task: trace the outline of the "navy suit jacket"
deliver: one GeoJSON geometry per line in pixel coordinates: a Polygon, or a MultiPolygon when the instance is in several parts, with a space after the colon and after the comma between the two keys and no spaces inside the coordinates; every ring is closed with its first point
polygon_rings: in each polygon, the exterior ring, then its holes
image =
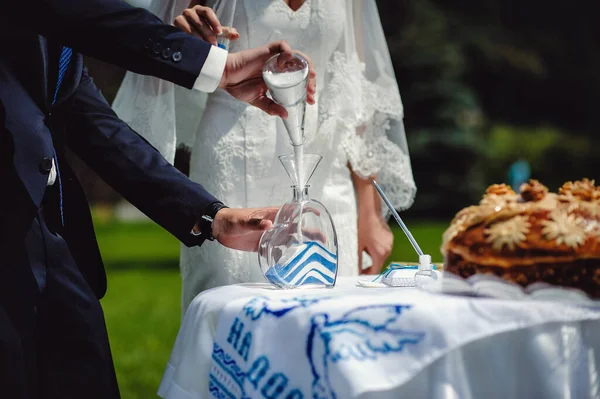
{"type": "MultiPolygon", "coordinates": [[[[85,196],[63,154],[67,146],[130,201],[187,245],[200,245],[203,240],[190,234],[190,230],[205,207],[217,201],[200,186],[193,183],[166,162],[154,148],[116,117],[86,72],[80,55],[75,54],[54,105],[52,101],[57,78],[59,47],[63,45],[135,72],[152,75],[188,88],[192,87],[202,68],[210,50],[209,44],[162,23],[159,19],[142,9],[134,8],[119,0],[0,0],[0,176],[0,384],[4,394],[11,396],[9,392],[21,392],[28,381],[22,371],[29,363],[36,349],[29,347],[40,293],[34,271],[41,263],[60,268],[63,261],[66,274],[75,263],[96,297],[101,298],[106,291],[106,278],[85,196]],[[51,246],[46,245],[37,218],[57,219],[56,186],[48,190],[47,181],[54,149],[58,155],[64,193],[65,228],[59,228],[51,246]]],[[[85,312],[85,303],[74,303],[73,310],[85,312]]],[[[82,315],[83,325],[99,315],[82,315]]],[[[101,347],[102,341],[89,344],[101,347]]]]}
{"type": "MultiPolygon", "coordinates": [[[[165,24],[158,18],[144,9],[133,7],[121,0],[0,0],[0,27],[9,27],[14,24],[16,29],[30,30],[85,54],[137,73],[158,77],[187,88],[192,88],[210,51],[210,44],[185,33],[171,25],[165,24]]],[[[15,36],[16,32],[7,29],[8,35],[15,36]]],[[[7,52],[3,48],[3,56],[7,52]]]]}
{"type": "MultiPolygon", "coordinates": [[[[13,31],[11,37],[0,32],[0,45],[6,51],[0,59],[0,232],[1,263],[12,270],[26,267],[27,251],[41,250],[24,246],[24,239],[38,212],[46,191],[51,161],[55,149],[58,156],[63,188],[65,227],[59,231],[88,283],[99,298],[104,295],[106,288],[106,277],[96,241],[86,198],[64,155],[67,146],[129,201],[188,246],[201,245],[202,239],[189,233],[206,207],[218,201],[199,185],[192,182],[164,159],[151,145],[117,117],[94,84],[83,65],[82,55],[75,53],[60,89],[56,103],[51,105],[56,84],[59,45],[33,33],[13,31]]],[[[152,65],[157,68],[168,61],[163,60],[152,65]]]]}

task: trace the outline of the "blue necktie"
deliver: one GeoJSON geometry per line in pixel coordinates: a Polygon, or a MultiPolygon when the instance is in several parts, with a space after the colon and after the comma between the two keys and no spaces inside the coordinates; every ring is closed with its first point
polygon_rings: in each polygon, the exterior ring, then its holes
{"type": "MultiPolygon", "coordinates": [[[[63,47],[61,51],[59,62],[59,66],[57,83],[52,103],[54,105],[56,101],[58,93],[71,59],[72,53],[72,49],[67,47],[63,47]]],[[[54,150],[54,156],[55,164],[59,186],[59,198],[60,204],[61,224],[63,228],[64,226],[63,199],[62,184],[58,161],[55,149],[54,150]]]]}

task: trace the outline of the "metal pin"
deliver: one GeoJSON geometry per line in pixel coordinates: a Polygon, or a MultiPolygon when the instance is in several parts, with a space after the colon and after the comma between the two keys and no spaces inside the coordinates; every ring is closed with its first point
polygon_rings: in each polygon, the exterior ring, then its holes
{"type": "Polygon", "coordinates": [[[409,230],[408,229],[397,212],[396,211],[393,206],[376,181],[372,178],[372,182],[379,194],[382,198],[391,212],[395,219],[402,229],[405,234],[418,255],[420,256],[424,254],[409,230]]]}

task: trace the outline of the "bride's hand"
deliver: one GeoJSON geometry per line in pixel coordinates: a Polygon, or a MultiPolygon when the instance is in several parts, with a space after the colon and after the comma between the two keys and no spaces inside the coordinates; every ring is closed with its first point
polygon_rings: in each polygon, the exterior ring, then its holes
{"type": "Polygon", "coordinates": [[[189,8],[185,9],[182,15],[175,18],[174,25],[185,32],[202,39],[213,45],[217,45],[217,35],[222,35],[231,40],[237,40],[240,36],[236,29],[231,27],[225,27],[221,26],[220,22],[215,13],[211,8],[201,5],[195,5],[193,0],[189,8]]]}
{"type": "Polygon", "coordinates": [[[257,251],[260,238],[264,232],[272,226],[274,219],[280,207],[267,207],[265,208],[223,208],[216,213],[213,223],[213,228],[212,235],[221,244],[229,248],[245,251],[257,251]]]}
{"type": "Polygon", "coordinates": [[[359,274],[379,274],[386,260],[392,252],[394,237],[387,223],[382,214],[381,208],[382,204],[378,194],[371,183],[372,179],[376,179],[375,175],[365,178],[355,173],[350,164],[348,166],[351,172],[352,181],[357,195],[358,213],[358,260],[359,274]],[[362,259],[364,250],[372,259],[371,266],[363,270],[362,259]]]}
{"type": "Polygon", "coordinates": [[[315,103],[316,81],[316,73],[311,61],[307,56],[297,51],[293,51],[286,41],[278,41],[259,47],[234,53],[229,52],[220,86],[237,99],[255,106],[272,115],[277,115],[283,118],[287,118],[287,112],[284,107],[276,103],[267,96],[267,88],[262,76],[262,69],[267,60],[274,55],[280,54],[277,61],[283,65],[291,59],[294,53],[301,54],[309,63],[309,77],[307,89],[307,101],[310,105],[315,103]]]}
{"type": "Polygon", "coordinates": [[[359,274],[379,274],[384,266],[384,263],[391,253],[393,247],[394,237],[387,223],[377,210],[373,209],[368,209],[361,213],[359,209],[358,224],[358,248],[359,274]],[[371,266],[363,270],[362,265],[362,255],[363,251],[367,251],[373,262],[371,266]]]}

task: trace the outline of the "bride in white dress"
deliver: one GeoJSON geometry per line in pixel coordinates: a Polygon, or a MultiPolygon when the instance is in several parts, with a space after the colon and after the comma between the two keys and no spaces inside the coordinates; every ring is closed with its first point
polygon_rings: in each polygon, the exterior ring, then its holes
{"type": "MultiPolygon", "coordinates": [[[[386,214],[368,178],[375,176],[398,210],[411,206],[416,191],[403,125],[403,108],[384,34],[374,0],[237,0],[209,1],[201,2],[214,9],[222,25],[235,27],[241,36],[230,44],[229,51],[234,52],[282,39],[311,58],[317,72],[317,89],[316,104],[307,106],[305,153],[317,153],[324,158],[310,182],[310,196],[324,203],[331,213],[338,233],[339,249],[339,276],[358,275],[365,265],[361,265],[363,251],[371,255],[373,266],[367,272],[378,273],[392,247],[393,237],[384,218],[386,214]]],[[[190,177],[230,207],[253,207],[284,204],[292,195],[289,181],[277,157],[292,151],[287,133],[280,119],[238,101],[220,89],[206,97],[153,78],[128,73],[113,104],[116,113],[147,139],[172,162],[178,142],[192,147],[190,177]]],[[[208,242],[200,248],[182,247],[180,261],[183,284],[182,303],[184,311],[197,293],[210,288],[233,283],[265,281],[255,253],[236,252],[208,242]]],[[[153,0],[150,10],[166,21],[173,21],[188,6],[189,0],[153,0]]]]}

